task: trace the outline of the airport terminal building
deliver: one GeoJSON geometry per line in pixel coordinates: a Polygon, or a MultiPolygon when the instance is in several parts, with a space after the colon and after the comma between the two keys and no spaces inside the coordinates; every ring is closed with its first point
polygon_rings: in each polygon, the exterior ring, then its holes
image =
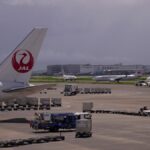
{"type": "Polygon", "coordinates": [[[47,75],[60,75],[64,74],[75,75],[91,75],[108,74],[126,74],[139,73],[143,74],[146,73],[150,73],[150,66],[148,65],[125,65],[121,64],[107,65],[100,65],[82,64],[67,64],[65,65],[51,65],[47,66],[47,75]]]}
{"type": "Polygon", "coordinates": [[[76,64],[68,64],[66,65],[51,65],[47,66],[47,75],[56,75],[69,74],[73,74],[77,75],[80,74],[80,65],[76,64]]]}

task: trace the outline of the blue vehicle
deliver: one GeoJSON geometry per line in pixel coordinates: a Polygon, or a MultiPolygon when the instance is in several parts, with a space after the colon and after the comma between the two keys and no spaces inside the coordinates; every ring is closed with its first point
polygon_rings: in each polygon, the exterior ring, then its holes
{"type": "Polygon", "coordinates": [[[76,115],[73,113],[35,113],[35,119],[30,122],[30,127],[36,130],[42,129],[45,130],[54,131],[58,131],[60,129],[75,129],[76,127],[76,115]]]}

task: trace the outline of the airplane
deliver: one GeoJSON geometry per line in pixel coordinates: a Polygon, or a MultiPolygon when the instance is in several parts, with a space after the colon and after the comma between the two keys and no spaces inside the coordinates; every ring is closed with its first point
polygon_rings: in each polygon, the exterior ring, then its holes
{"type": "Polygon", "coordinates": [[[64,69],[62,65],[62,69],[63,79],[66,81],[73,81],[77,79],[77,76],[73,75],[67,75],[64,73],[64,69]]]}
{"type": "Polygon", "coordinates": [[[99,75],[101,76],[97,76],[93,77],[94,80],[99,81],[115,81],[119,82],[120,80],[126,77],[126,75],[99,75]]]}
{"type": "Polygon", "coordinates": [[[136,74],[132,74],[128,75],[102,75],[93,77],[94,80],[97,81],[114,81],[119,82],[121,80],[129,80],[137,78],[139,76],[136,74]]]}
{"type": "Polygon", "coordinates": [[[29,78],[30,80],[32,70],[34,66],[39,52],[45,36],[47,31],[47,28],[34,28],[25,38],[3,61],[0,66],[0,102],[1,100],[3,101],[13,99],[20,97],[24,97],[31,94],[35,93],[44,89],[53,87],[54,85],[47,84],[35,86],[29,83],[29,78]]]}
{"type": "Polygon", "coordinates": [[[69,80],[72,81],[77,79],[78,78],[74,75],[63,75],[63,79],[65,80],[69,80]]]}

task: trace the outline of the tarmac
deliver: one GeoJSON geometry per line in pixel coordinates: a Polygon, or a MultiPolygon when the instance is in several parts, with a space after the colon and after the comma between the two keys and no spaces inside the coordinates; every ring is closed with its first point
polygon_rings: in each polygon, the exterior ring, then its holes
{"type": "MultiPolygon", "coordinates": [[[[150,117],[130,116],[114,114],[92,114],[92,137],[88,138],[75,138],[75,132],[64,132],[60,133],[66,137],[64,141],[45,143],[22,146],[10,148],[0,148],[3,149],[19,149],[24,150],[28,149],[45,150],[57,150],[61,149],[66,150],[128,150],[150,150],[150,117]]],[[[104,87],[113,89],[111,94],[80,94],[73,96],[64,96],[60,93],[63,90],[64,84],[58,84],[56,90],[49,90],[47,94],[42,94],[38,93],[31,96],[57,98],[62,98],[62,107],[52,107],[50,112],[82,112],[82,102],[94,102],[94,109],[100,109],[128,111],[133,111],[137,112],[141,107],[146,106],[150,107],[150,88],[146,87],[137,87],[133,85],[123,85],[109,84],[105,85],[99,84],[78,84],[79,87],[104,87]]],[[[0,140],[5,140],[19,138],[41,137],[46,135],[51,136],[60,134],[59,132],[54,133],[48,132],[36,132],[31,129],[28,123],[0,123],[0,140]]],[[[10,112],[6,111],[4,112],[0,112],[0,121],[15,118],[25,118],[29,120],[33,117],[34,113],[38,111],[14,111],[10,112]]]]}

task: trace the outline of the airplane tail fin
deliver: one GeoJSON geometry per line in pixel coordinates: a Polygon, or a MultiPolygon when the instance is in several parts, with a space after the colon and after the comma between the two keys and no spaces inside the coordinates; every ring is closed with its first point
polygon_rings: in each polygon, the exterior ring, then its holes
{"type": "Polygon", "coordinates": [[[43,41],[47,30],[47,28],[34,28],[26,37],[6,58],[1,64],[0,67],[0,81],[5,82],[14,83],[22,83],[25,85],[27,85],[30,77],[31,76],[31,72],[35,63],[41,47],[43,41]]]}

